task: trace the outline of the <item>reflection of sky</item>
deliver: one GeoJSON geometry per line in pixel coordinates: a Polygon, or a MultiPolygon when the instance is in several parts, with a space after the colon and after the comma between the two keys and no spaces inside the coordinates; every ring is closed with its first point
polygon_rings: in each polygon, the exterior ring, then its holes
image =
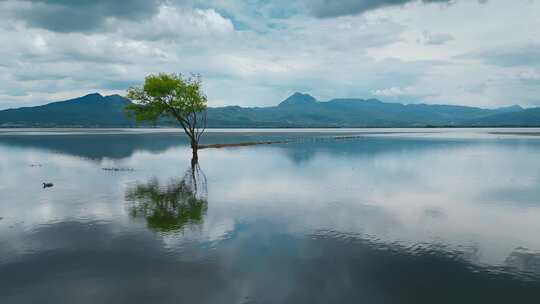
{"type": "Polygon", "coordinates": [[[215,176],[213,170],[219,170],[218,176],[228,174],[230,178],[221,180],[222,186],[212,182],[211,196],[236,204],[252,207],[259,213],[269,213],[285,222],[292,229],[330,229],[344,232],[361,233],[388,241],[420,242],[437,240],[456,246],[461,245],[479,247],[480,261],[499,264],[518,246],[540,250],[540,240],[530,231],[538,231],[540,224],[537,219],[540,214],[540,190],[537,186],[540,172],[540,167],[534,160],[540,146],[523,143],[514,146],[490,143],[449,146],[437,149],[414,150],[388,151],[366,156],[360,152],[356,155],[317,154],[309,161],[298,165],[279,156],[282,148],[222,152],[219,161],[224,165],[208,167],[208,176],[215,176]],[[501,190],[506,193],[519,192],[519,197],[497,195],[501,190]],[[238,158],[250,166],[245,166],[229,160],[238,158]]]}
{"type": "MultiPolygon", "coordinates": [[[[208,179],[208,211],[202,224],[177,234],[161,234],[149,232],[144,221],[129,218],[124,195],[128,186],[156,177],[163,181],[182,175],[189,164],[190,151],[184,144],[157,145],[146,139],[136,139],[137,145],[121,146],[122,154],[99,155],[100,147],[78,154],[75,148],[64,150],[38,144],[12,145],[0,142],[0,190],[2,194],[0,211],[0,264],[13,262],[28,254],[71,248],[78,236],[61,234],[52,239],[35,238],[43,232],[82,223],[90,231],[108,228],[107,235],[95,236],[99,247],[117,237],[128,238],[140,235],[159,241],[163,249],[184,261],[197,258],[188,244],[198,244],[216,249],[222,241],[237,237],[247,229],[253,234],[274,240],[279,235],[300,239],[316,235],[343,237],[351,236],[377,243],[412,248],[438,246],[461,252],[462,257],[478,265],[512,267],[522,271],[537,271],[540,240],[534,232],[540,231],[540,163],[536,161],[540,151],[540,139],[507,136],[503,138],[486,135],[482,139],[458,138],[429,138],[395,135],[391,137],[367,137],[338,141],[327,140],[245,148],[204,150],[200,152],[201,166],[208,179]],[[134,168],[129,172],[103,172],[102,167],[134,168]],[[54,188],[42,189],[41,182],[54,182],[54,188]],[[152,148],[145,149],[145,142],[152,148]]],[[[228,248],[219,254],[247,254],[236,252],[246,248],[228,248]]],[[[70,137],[58,139],[60,147],[71,146],[70,137]]]]}

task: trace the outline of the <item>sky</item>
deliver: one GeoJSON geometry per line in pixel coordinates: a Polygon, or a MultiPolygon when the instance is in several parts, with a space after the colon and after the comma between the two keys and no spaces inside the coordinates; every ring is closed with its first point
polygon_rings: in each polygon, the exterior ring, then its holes
{"type": "Polygon", "coordinates": [[[491,108],[516,104],[527,107],[540,106],[540,0],[299,0],[295,1],[285,0],[122,0],[0,0],[0,109],[38,105],[97,92],[104,95],[123,94],[128,87],[142,84],[147,74],[163,72],[201,75],[210,106],[236,105],[245,106],[273,106],[296,91],[307,93],[322,101],[338,98],[376,98],[384,101],[408,103],[456,104],[491,108]]]}

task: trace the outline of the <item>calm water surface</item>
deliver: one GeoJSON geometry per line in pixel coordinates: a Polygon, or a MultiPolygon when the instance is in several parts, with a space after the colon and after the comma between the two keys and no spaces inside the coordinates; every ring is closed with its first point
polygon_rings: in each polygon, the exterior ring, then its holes
{"type": "Polygon", "coordinates": [[[540,141],[539,130],[442,129],[432,130],[273,130],[211,131],[205,139],[206,144],[262,140],[290,140],[287,144],[201,150],[200,164],[192,169],[187,141],[175,130],[0,130],[0,303],[540,303],[540,141]],[[54,182],[54,187],[42,189],[42,182],[54,182]]]}

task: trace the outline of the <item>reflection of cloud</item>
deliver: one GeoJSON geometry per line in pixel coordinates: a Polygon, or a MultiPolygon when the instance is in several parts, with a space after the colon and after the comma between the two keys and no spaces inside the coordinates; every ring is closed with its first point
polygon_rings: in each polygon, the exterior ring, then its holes
{"type": "Polygon", "coordinates": [[[540,276],[540,252],[531,252],[526,249],[522,248],[518,248],[513,252],[509,256],[505,261],[505,265],[516,269],[522,272],[532,273],[540,276]]]}
{"type": "Polygon", "coordinates": [[[234,232],[235,228],[235,223],[233,219],[214,216],[210,215],[205,215],[204,220],[200,226],[195,227],[191,226],[190,229],[185,229],[180,233],[164,233],[160,234],[160,238],[162,239],[164,247],[170,250],[176,250],[189,242],[203,242],[201,243],[210,242],[214,243],[225,240],[228,235],[234,232]]]}
{"type": "MultiPolygon", "coordinates": [[[[312,159],[318,157],[327,157],[338,154],[340,158],[346,157],[353,159],[375,157],[381,157],[386,154],[420,153],[426,151],[430,151],[442,149],[457,148],[468,145],[468,141],[456,140],[443,141],[431,138],[415,138],[395,137],[390,140],[372,135],[376,135],[377,131],[366,134],[359,133],[358,137],[339,141],[334,140],[332,137],[326,138],[322,136],[317,140],[305,140],[298,142],[293,141],[288,144],[279,146],[278,150],[283,153],[295,163],[299,164],[303,162],[308,162],[312,159]]],[[[390,135],[395,135],[390,131],[386,131],[390,135]]],[[[395,159],[390,156],[389,159],[395,159]]],[[[398,130],[396,132],[403,132],[398,130]]]]}
{"type": "Polygon", "coordinates": [[[459,254],[441,245],[426,245],[405,247],[338,231],[329,231],[303,235],[284,234],[279,224],[267,222],[259,223],[254,222],[235,227],[229,239],[212,243],[209,249],[204,242],[184,242],[173,248],[163,245],[160,238],[144,229],[139,231],[123,230],[119,233],[112,232],[119,228],[109,223],[64,222],[40,226],[19,240],[20,245],[29,250],[6,263],[6,249],[0,246],[0,273],[9,273],[9,276],[0,276],[1,301],[9,294],[8,303],[37,303],[47,299],[57,302],[82,303],[106,303],[112,300],[128,303],[136,303],[149,297],[165,302],[175,302],[181,299],[190,303],[245,303],[247,299],[268,303],[337,303],[360,302],[367,298],[376,303],[442,303],[461,303],[466,303],[479,298],[478,302],[497,303],[511,295],[523,299],[534,299],[523,303],[535,303],[539,286],[538,282],[516,280],[510,276],[484,270],[463,260],[459,254]],[[424,286],[430,287],[424,293],[413,292],[424,286]],[[449,285],[453,289],[467,292],[448,292],[449,285]]]}
{"type": "Polygon", "coordinates": [[[523,181],[538,180],[540,168],[531,158],[540,148],[538,141],[520,139],[518,147],[513,139],[494,141],[486,139],[407,138],[399,138],[395,134],[393,138],[365,138],[343,142],[306,143],[239,151],[211,151],[213,176],[228,176],[213,187],[213,197],[241,208],[242,212],[233,216],[237,218],[249,217],[251,213],[263,213],[271,217],[283,217],[284,226],[294,233],[316,229],[334,229],[342,232],[361,233],[375,236],[390,243],[395,242],[408,243],[441,241],[453,248],[476,248],[463,256],[480,264],[501,265],[516,245],[526,245],[532,248],[540,248],[539,239],[529,233],[540,229],[537,207],[530,205],[513,204],[504,197],[494,195],[487,201],[484,195],[498,189],[517,189],[528,191],[533,198],[537,187],[523,181]],[[299,162],[289,156],[296,151],[311,156],[299,162]],[[366,212],[365,205],[380,210],[375,213],[366,212]]]}
{"type": "MultiPolygon", "coordinates": [[[[390,137],[365,137],[357,140],[312,142],[238,149],[203,150],[200,156],[212,184],[211,207],[196,230],[162,236],[161,244],[174,251],[189,241],[223,241],[250,223],[249,229],[255,229],[265,222],[280,225],[269,232],[301,237],[320,230],[330,230],[377,239],[382,244],[408,244],[438,242],[446,244],[449,251],[462,248],[464,258],[480,265],[503,265],[516,246],[525,246],[534,250],[540,249],[540,240],[530,231],[540,231],[538,204],[521,204],[514,196],[502,195],[497,190],[526,192],[529,198],[534,198],[538,190],[534,181],[540,180],[540,164],[534,161],[540,148],[540,141],[529,139],[500,139],[496,141],[484,137],[471,139],[423,138],[409,134],[407,139],[395,134],[390,137]]],[[[0,235],[14,245],[23,233],[41,225],[73,220],[119,222],[145,229],[127,217],[124,198],[126,187],[156,175],[161,183],[181,174],[189,156],[182,148],[174,148],[157,153],[137,152],[122,160],[124,165],[138,169],[128,174],[103,172],[99,164],[68,155],[55,155],[46,150],[0,145],[0,153],[8,156],[0,160],[0,168],[10,175],[0,174],[0,183],[3,193],[0,215],[6,218],[0,222],[0,235]],[[56,184],[50,191],[41,191],[41,181],[46,177],[56,184]],[[22,223],[15,237],[7,237],[13,233],[6,227],[15,222],[22,223]],[[42,168],[29,168],[28,163],[43,162],[42,168]]],[[[144,151],[145,143],[139,148],[144,151]]]]}

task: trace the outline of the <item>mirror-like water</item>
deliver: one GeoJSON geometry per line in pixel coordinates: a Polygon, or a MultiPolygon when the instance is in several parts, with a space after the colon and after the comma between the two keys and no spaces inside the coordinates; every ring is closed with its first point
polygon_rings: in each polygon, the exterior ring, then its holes
{"type": "Polygon", "coordinates": [[[273,130],[213,131],[204,140],[208,143],[244,142],[262,140],[288,140],[287,144],[201,150],[199,165],[191,167],[188,144],[177,131],[89,130],[2,130],[0,136],[0,303],[383,303],[540,303],[540,139],[536,130],[453,129],[413,130],[273,130]],[[53,183],[54,187],[42,188],[43,183],[53,183]]]}

